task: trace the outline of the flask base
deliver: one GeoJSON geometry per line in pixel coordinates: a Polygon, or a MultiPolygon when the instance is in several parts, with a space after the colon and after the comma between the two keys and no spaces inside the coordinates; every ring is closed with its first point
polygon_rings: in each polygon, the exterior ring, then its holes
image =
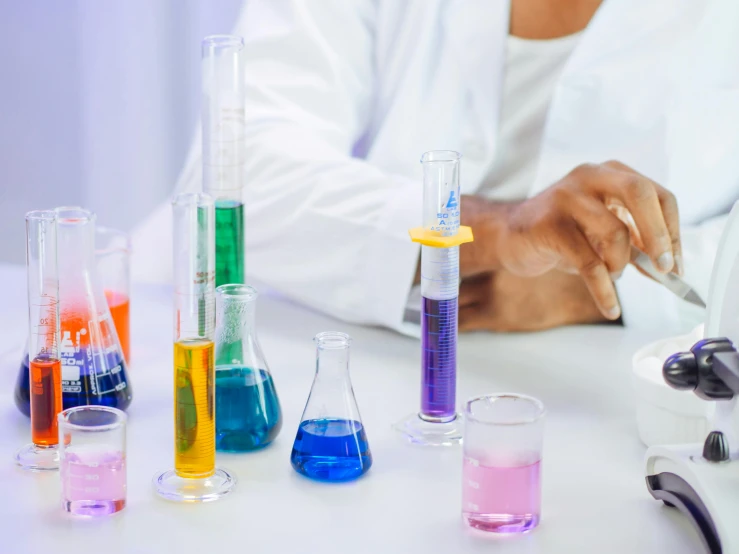
{"type": "Polygon", "coordinates": [[[407,440],[413,444],[428,446],[453,446],[460,443],[462,439],[462,419],[461,414],[455,414],[455,416],[451,421],[443,422],[434,422],[423,419],[419,413],[414,413],[407,416],[395,424],[393,428],[397,431],[407,440]]]}
{"type": "Polygon", "coordinates": [[[229,493],[233,490],[236,484],[236,478],[226,470],[217,467],[213,475],[203,478],[187,478],[179,476],[174,469],[168,470],[160,474],[155,475],[153,479],[153,485],[156,493],[164,499],[176,502],[201,503],[217,500],[229,493]]]}
{"type": "Polygon", "coordinates": [[[56,445],[52,446],[41,446],[33,444],[28,444],[19,450],[15,456],[16,463],[25,470],[34,471],[55,471],[59,469],[60,460],[58,447],[56,445]]]}

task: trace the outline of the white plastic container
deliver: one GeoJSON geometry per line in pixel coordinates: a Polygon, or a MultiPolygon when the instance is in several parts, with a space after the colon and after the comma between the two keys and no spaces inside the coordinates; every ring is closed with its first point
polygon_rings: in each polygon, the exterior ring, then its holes
{"type": "Polygon", "coordinates": [[[703,337],[703,329],[701,325],[691,333],[650,343],[636,352],[632,360],[633,371],[632,375],[633,385],[637,397],[636,406],[637,425],[641,441],[648,446],[693,443],[702,443],[709,431],[709,412],[712,404],[699,398],[691,391],[678,391],[668,386],[662,376],[662,366],[665,359],[674,353],[688,350],[703,337]]]}

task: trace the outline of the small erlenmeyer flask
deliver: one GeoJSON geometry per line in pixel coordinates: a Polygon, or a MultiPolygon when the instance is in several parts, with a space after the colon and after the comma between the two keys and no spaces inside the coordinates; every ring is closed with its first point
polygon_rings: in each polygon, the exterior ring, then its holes
{"type": "MultiPolygon", "coordinates": [[[[132,392],[120,344],[103,289],[98,282],[95,257],[95,214],[78,207],[56,208],[57,224],[61,340],[59,348],[62,366],[63,405],[65,409],[83,405],[102,405],[125,410],[131,404],[132,392]]],[[[27,384],[27,380],[19,373],[15,391],[16,405],[24,412],[27,384]]],[[[21,365],[21,372],[27,372],[28,359],[26,354],[21,365]]]]}
{"type": "Polygon", "coordinates": [[[242,452],[264,447],[275,439],[282,426],[281,411],[274,383],[257,338],[255,323],[255,311],[258,294],[254,288],[240,284],[227,284],[216,288],[216,446],[219,451],[242,452]]]}
{"type": "Polygon", "coordinates": [[[317,348],[316,372],[310,393],[292,449],[291,464],[296,471],[311,478],[323,481],[346,481],[354,479],[366,473],[371,468],[372,458],[366,434],[360,417],[349,374],[349,350],[351,339],[348,334],[337,332],[325,332],[317,334],[314,340],[317,348]]]}

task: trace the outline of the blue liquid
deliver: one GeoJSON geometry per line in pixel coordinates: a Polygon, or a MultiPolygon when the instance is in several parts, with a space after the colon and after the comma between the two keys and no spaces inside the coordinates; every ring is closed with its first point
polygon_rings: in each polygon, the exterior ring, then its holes
{"type": "MultiPolygon", "coordinates": [[[[76,380],[64,380],[65,370],[62,366],[62,385],[63,409],[85,405],[101,405],[126,410],[132,401],[132,394],[125,364],[121,356],[116,353],[88,357],[84,350],[67,359],[78,362],[79,374],[76,380]],[[105,368],[100,371],[93,370],[95,366],[105,368]]],[[[15,404],[22,413],[30,417],[29,363],[26,355],[21,364],[17,378],[14,394],[15,404]]]]}
{"type": "Polygon", "coordinates": [[[255,370],[243,367],[217,366],[216,373],[216,446],[218,451],[235,452],[244,452],[264,447],[274,440],[280,431],[282,424],[281,411],[276,391],[270,374],[263,370],[255,370]]]}
{"type": "Polygon", "coordinates": [[[316,419],[302,422],[298,430],[291,455],[291,463],[296,471],[310,478],[322,481],[338,482],[355,479],[367,472],[372,465],[372,458],[365,432],[361,423],[357,421],[342,419],[316,419]]]}

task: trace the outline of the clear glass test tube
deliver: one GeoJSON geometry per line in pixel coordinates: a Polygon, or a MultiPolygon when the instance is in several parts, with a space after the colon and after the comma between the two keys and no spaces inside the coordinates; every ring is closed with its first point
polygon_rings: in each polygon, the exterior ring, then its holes
{"type": "Polygon", "coordinates": [[[244,183],[245,147],[245,89],[243,67],[244,40],[240,36],[214,35],[205,38],[202,42],[202,113],[203,177],[204,191],[210,194],[215,200],[216,285],[244,283],[244,231],[244,208],[242,200],[242,191],[244,183]]]}
{"type": "Polygon", "coordinates": [[[62,508],[73,515],[92,517],[111,515],[120,511],[125,507],[127,482],[126,465],[126,414],[119,409],[103,406],[80,406],[65,410],[58,417],[61,466],[62,508]]]}
{"type": "Polygon", "coordinates": [[[98,277],[103,288],[110,311],[118,336],[126,363],[130,367],[130,275],[131,241],[130,236],[122,230],[97,226],[95,233],[95,253],[98,277]]]}
{"type": "Polygon", "coordinates": [[[28,349],[29,353],[30,411],[33,442],[16,453],[16,462],[25,469],[38,471],[59,469],[57,414],[62,411],[62,395],[61,362],[59,355],[60,321],[59,314],[59,278],[57,258],[57,214],[52,210],[29,212],[26,216],[29,332],[28,349]]]}
{"type": "Polygon", "coordinates": [[[215,461],[216,442],[215,431],[215,383],[214,336],[215,331],[214,204],[212,197],[204,193],[179,194],[173,201],[174,243],[174,428],[175,467],[154,477],[154,485],[157,493],[168,500],[190,502],[203,502],[217,499],[231,491],[236,479],[223,469],[216,468],[215,461]]]}
{"type": "Polygon", "coordinates": [[[536,527],[540,521],[541,503],[541,466],[545,408],[538,399],[522,395],[505,393],[472,398],[465,404],[462,510],[463,519],[469,527],[486,532],[506,534],[527,532],[536,527]]]}

